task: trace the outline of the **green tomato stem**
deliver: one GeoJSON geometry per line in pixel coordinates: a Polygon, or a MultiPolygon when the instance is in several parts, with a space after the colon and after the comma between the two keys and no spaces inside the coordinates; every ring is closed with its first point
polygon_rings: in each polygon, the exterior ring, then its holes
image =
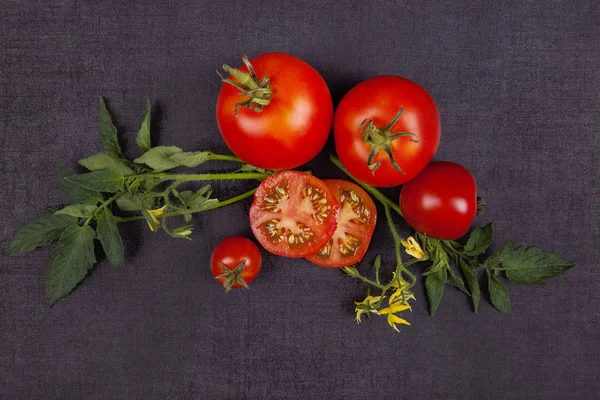
{"type": "Polygon", "coordinates": [[[272,174],[270,173],[222,173],[214,174],[216,173],[198,174],[181,174],[159,173],[153,173],[149,174],[144,174],[129,176],[126,178],[145,178],[143,179],[154,178],[163,181],[177,180],[181,182],[192,181],[208,181],[231,180],[263,180],[272,174]]]}
{"type": "Polygon", "coordinates": [[[122,191],[117,193],[103,202],[93,213],[90,217],[88,217],[83,226],[87,226],[98,214],[98,212],[105,208],[119,197],[125,193],[125,191],[122,191]]]}
{"type": "MultiPolygon", "coordinates": [[[[203,209],[198,211],[193,211],[189,214],[199,213],[199,212],[211,210],[230,205],[247,198],[253,196],[257,189],[255,188],[251,190],[236,196],[217,203],[212,206],[203,209]]],[[[137,216],[127,217],[116,217],[118,223],[136,221],[145,219],[145,217],[141,215],[137,216]]],[[[169,217],[180,216],[184,214],[183,212],[173,212],[162,214],[167,218],[169,217]]]]}
{"type": "Polygon", "coordinates": [[[332,154],[330,156],[330,161],[352,179],[360,186],[373,196],[383,204],[388,206],[396,212],[402,217],[404,217],[398,205],[387,197],[382,193],[378,190],[371,186],[360,181],[350,174],[348,170],[344,167],[338,157],[332,154]]]}

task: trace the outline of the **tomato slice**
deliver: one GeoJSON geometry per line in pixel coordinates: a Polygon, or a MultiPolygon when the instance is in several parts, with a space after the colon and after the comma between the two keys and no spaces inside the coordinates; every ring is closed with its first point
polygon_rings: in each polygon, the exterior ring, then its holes
{"type": "Polygon", "coordinates": [[[289,170],[273,174],[262,182],[257,189],[250,211],[250,222],[252,230],[257,240],[267,251],[279,255],[294,258],[306,257],[319,251],[332,237],[336,229],[339,210],[339,204],[333,191],[321,180],[307,173],[289,170]]]}
{"type": "Polygon", "coordinates": [[[375,205],[369,195],[359,186],[351,182],[343,180],[323,180],[333,191],[340,204],[340,209],[337,228],[334,234],[327,244],[314,255],[307,257],[309,261],[324,267],[341,267],[348,266],[361,261],[367,250],[376,225],[377,213],[375,205]]]}

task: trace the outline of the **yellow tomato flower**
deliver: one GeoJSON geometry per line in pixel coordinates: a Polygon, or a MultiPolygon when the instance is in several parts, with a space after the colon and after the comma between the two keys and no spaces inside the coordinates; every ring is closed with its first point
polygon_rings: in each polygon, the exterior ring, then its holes
{"type": "Polygon", "coordinates": [[[376,312],[378,314],[383,315],[387,314],[387,321],[390,326],[394,329],[399,332],[398,327],[397,329],[396,324],[411,325],[408,321],[396,315],[395,314],[406,310],[412,308],[408,305],[398,304],[392,304],[392,305],[376,312]]]}
{"type": "Polygon", "coordinates": [[[415,237],[410,236],[405,240],[401,240],[401,243],[405,248],[406,253],[412,256],[417,259],[421,260],[425,259],[425,253],[422,249],[419,244],[414,238],[415,237]]]}
{"type": "Polygon", "coordinates": [[[147,209],[146,211],[149,215],[153,221],[153,225],[150,221],[147,220],[148,225],[151,230],[152,231],[156,231],[157,227],[160,223],[157,217],[161,216],[166,208],[166,205],[162,207],[157,209],[151,209],[153,210],[147,209]]]}
{"type": "Polygon", "coordinates": [[[356,314],[356,319],[357,323],[361,323],[361,318],[363,314],[367,314],[371,312],[373,313],[377,313],[376,306],[379,302],[382,296],[372,296],[368,295],[362,302],[355,302],[356,306],[355,310],[356,314]]]}

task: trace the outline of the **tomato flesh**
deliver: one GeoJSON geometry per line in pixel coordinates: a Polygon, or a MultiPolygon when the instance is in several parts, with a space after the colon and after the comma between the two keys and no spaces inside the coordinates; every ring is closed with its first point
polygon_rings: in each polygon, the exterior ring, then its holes
{"type": "Polygon", "coordinates": [[[469,229],[477,213],[477,187],[475,179],[467,169],[458,164],[450,162],[435,162],[429,164],[416,178],[402,186],[399,203],[401,210],[406,221],[417,231],[433,238],[445,240],[454,240],[463,236],[469,229]]]}
{"type": "Polygon", "coordinates": [[[255,194],[253,203],[250,209],[250,222],[252,230],[257,240],[267,251],[279,255],[294,258],[306,257],[319,251],[332,237],[336,229],[339,210],[339,204],[332,190],[321,180],[307,173],[296,171],[284,171],[272,175],[263,181],[259,186],[255,194]]]}
{"type": "Polygon", "coordinates": [[[224,284],[226,280],[227,273],[233,270],[242,263],[242,272],[234,278],[239,278],[243,280],[241,284],[239,279],[232,279],[231,288],[238,288],[243,286],[242,283],[248,284],[254,280],[260,271],[262,261],[262,257],[259,249],[255,243],[247,238],[239,236],[232,236],[221,241],[215,248],[211,256],[210,264],[212,274],[219,283],[224,284]]]}
{"type": "MultiPolygon", "coordinates": [[[[320,74],[311,66],[303,60],[284,53],[268,53],[249,60],[259,79],[266,77],[270,80],[269,87],[272,91],[271,101],[258,112],[245,107],[235,107],[245,98],[239,89],[229,84],[223,83],[217,102],[217,122],[224,141],[234,154],[246,162],[257,167],[274,170],[281,170],[295,168],[309,161],[316,156],[326,143],[332,125],[333,115],[333,105],[329,89],[320,74]]],[[[243,72],[248,72],[248,68],[244,65],[237,68],[243,72]]]]}
{"type": "Polygon", "coordinates": [[[377,214],[375,205],[371,198],[360,186],[348,181],[331,179],[324,181],[333,191],[340,204],[340,209],[337,228],[331,239],[314,255],[307,257],[309,261],[324,267],[342,267],[351,265],[361,261],[367,250],[376,224],[377,214]]]}

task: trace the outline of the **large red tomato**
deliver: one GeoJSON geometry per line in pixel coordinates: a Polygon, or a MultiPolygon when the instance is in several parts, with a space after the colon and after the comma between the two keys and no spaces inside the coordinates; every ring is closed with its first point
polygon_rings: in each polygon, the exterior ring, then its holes
{"type": "Polygon", "coordinates": [[[435,101],[421,86],[407,79],[396,76],[379,76],[362,82],[349,91],[341,101],[336,111],[334,121],[334,132],[336,151],[342,163],[354,177],[370,185],[382,187],[389,187],[403,184],[416,176],[434,156],[440,142],[440,121],[439,114],[435,101]]]}
{"type": "Polygon", "coordinates": [[[261,183],[257,189],[250,211],[250,222],[253,233],[261,245],[268,251],[278,255],[296,258],[306,257],[314,254],[329,242],[336,230],[339,210],[339,203],[332,189],[319,179],[305,172],[289,170],[276,173],[270,176],[261,183]]]}
{"type": "Polygon", "coordinates": [[[311,262],[324,267],[344,267],[360,262],[367,251],[375,226],[377,218],[377,212],[374,202],[364,190],[353,182],[335,179],[323,180],[333,191],[340,204],[340,209],[337,228],[333,236],[326,245],[315,254],[306,258],[311,262]]]}
{"type": "Polygon", "coordinates": [[[401,210],[406,221],[417,231],[437,239],[452,240],[458,239],[468,231],[477,213],[477,188],[476,181],[467,169],[458,164],[450,162],[433,162],[426,167],[416,178],[405,184],[402,188],[399,201],[401,210]]]}
{"type": "Polygon", "coordinates": [[[250,61],[244,56],[244,65],[237,69],[227,66],[223,67],[230,77],[222,79],[225,83],[221,89],[217,103],[217,120],[220,131],[224,140],[233,153],[247,163],[262,168],[277,170],[296,168],[314,158],[324,145],[331,129],[333,114],[333,107],[329,89],[320,74],[307,63],[300,59],[284,53],[266,53],[250,61]]]}

